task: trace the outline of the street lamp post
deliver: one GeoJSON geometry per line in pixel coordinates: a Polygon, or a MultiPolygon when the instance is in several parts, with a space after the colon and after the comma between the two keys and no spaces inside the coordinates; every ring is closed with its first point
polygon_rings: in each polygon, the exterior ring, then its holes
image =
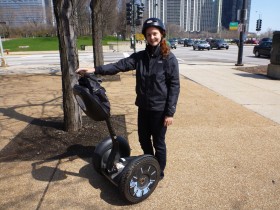
{"type": "Polygon", "coordinates": [[[157,7],[158,5],[157,0],[154,0],[154,15],[153,15],[156,19],[157,15],[157,7]]]}
{"type": "Polygon", "coordinates": [[[239,66],[243,66],[244,64],[242,63],[243,51],[244,39],[244,35],[246,31],[246,24],[247,16],[246,18],[247,12],[247,0],[243,0],[243,3],[240,15],[240,21],[241,27],[239,39],[239,45],[238,56],[237,63],[234,65],[239,66]]]}
{"type": "Polygon", "coordinates": [[[3,45],[2,44],[1,35],[0,37],[0,55],[1,63],[1,67],[5,67],[8,66],[4,57],[3,45]]]}

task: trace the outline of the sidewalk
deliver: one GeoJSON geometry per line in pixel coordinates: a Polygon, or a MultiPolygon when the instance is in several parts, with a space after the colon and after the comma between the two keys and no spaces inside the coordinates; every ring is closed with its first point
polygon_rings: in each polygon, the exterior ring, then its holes
{"type": "MultiPolygon", "coordinates": [[[[1,209],[133,209],[196,209],[200,210],[205,209],[278,209],[280,205],[280,152],[280,124],[275,120],[258,114],[256,110],[267,110],[277,107],[273,112],[276,117],[279,112],[279,87],[278,82],[242,72],[232,70],[233,64],[216,64],[206,63],[198,65],[181,64],[181,91],[174,124],[168,129],[167,136],[168,159],[165,179],[161,181],[152,195],[144,202],[131,206],[126,205],[119,198],[117,189],[107,180],[95,172],[87,160],[77,158],[72,160],[68,159],[43,163],[34,169],[32,161],[0,162],[1,172],[0,178],[1,182],[0,199],[1,209]],[[255,110],[246,109],[255,107],[255,110]],[[266,99],[272,101],[265,103],[266,99]]],[[[0,84],[2,88],[0,95],[0,127],[1,149],[6,145],[27,126],[32,118],[38,118],[62,115],[61,104],[61,77],[54,75],[39,75],[25,77],[1,76],[0,84]]],[[[120,81],[108,82],[104,84],[111,102],[113,115],[125,115],[127,133],[132,150],[132,155],[142,154],[137,138],[137,110],[134,104],[135,96],[135,77],[130,73],[123,73],[120,81]]]]}
{"type": "Polygon", "coordinates": [[[273,80],[261,75],[252,74],[236,70],[234,64],[228,63],[206,62],[201,62],[198,64],[185,64],[180,66],[180,73],[190,79],[212,90],[257,113],[280,124],[280,84],[279,80],[273,80]]]}

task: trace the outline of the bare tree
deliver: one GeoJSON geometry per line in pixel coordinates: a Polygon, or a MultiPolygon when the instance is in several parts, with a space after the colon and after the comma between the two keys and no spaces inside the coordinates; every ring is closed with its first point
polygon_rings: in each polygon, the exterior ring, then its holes
{"type": "Polygon", "coordinates": [[[102,13],[102,1],[100,0],[91,0],[91,3],[90,3],[92,11],[92,36],[93,48],[94,66],[98,66],[104,64],[103,52],[102,41],[102,30],[100,30],[102,27],[102,22],[103,18],[102,13]]]}
{"type": "MultiPolygon", "coordinates": [[[[100,13],[102,18],[102,25],[103,26],[98,29],[102,31],[102,37],[113,34],[113,32],[116,32],[118,20],[119,13],[118,12],[118,0],[105,0],[101,1],[100,9],[100,13]]],[[[77,2],[77,9],[78,23],[79,21],[78,28],[78,35],[87,35],[91,34],[92,30],[92,18],[90,8],[90,3],[92,6],[91,0],[81,0],[77,2]]]]}
{"type": "Polygon", "coordinates": [[[102,26],[101,30],[102,30],[103,37],[107,35],[110,35],[116,32],[116,27],[118,20],[117,1],[118,0],[103,0],[102,3],[101,7],[102,11],[102,16],[106,18],[103,18],[102,26]]]}
{"type": "Polygon", "coordinates": [[[173,24],[166,24],[167,36],[167,38],[174,38],[183,37],[184,35],[184,31],[183,33],[180,27],[180,26],[173,24]]]}
{"type": "Polygon", "coordinates": [[[261,35],[262,39],[264,37],[273,37],[273,33],[274,31],[270,28],[268,28],[267,31],[262,33],[261,35]]]}
{"type": "Polygon", "coordinates": [[[122,35],[123,38],[130,36],[130,26],[127,25],[126,16],[126,0],[119,0],[118,3],[118,16],[117,21],[118,19],[116,26],[116,31],[117,33],[122,35]]]}
{"type": "Polygon", "coordinates": [[[76,8],[77,6],[77,15],[78,23],[79,23],[77,27],[78,31],[78,36],[84,35],[88,35],[91,34],[91,13],[89,5],[90,5],[90,0],[79,0],[77,3],[76,8]]]}
{"type": "Polygon", "coordinates": [[[55,15],[56,19],[59,43],[60,59],[62,75],[63,104],[64,118],[64,125],[65,131],[71,132],[72,131],[77,131],[81,127],[82,123],[82,114],[80,109],[73,95],[72,88],[77,82],[78,77],[75,73],[75,71],[78,67],[78,55],[76,43],[77,38],[76,31],[77,22],[76,15],[76,0],[53,0],[54,10],[55,15]]]}
{"type": "Polygon", "coordinates": [[[10,35],[10,29],[8,25],[7,26],[6,22],[1,22],[0,25],[0,34],[5,37],[8,38],[10,35]]]}

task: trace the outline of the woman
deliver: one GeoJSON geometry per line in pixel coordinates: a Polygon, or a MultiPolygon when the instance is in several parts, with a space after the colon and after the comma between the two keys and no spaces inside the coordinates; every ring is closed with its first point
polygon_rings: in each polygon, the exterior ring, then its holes
{"type": "Polygon", "coordinates": [[[104,75],[111,75],[127,71],[136,69],[136,91],[137,95],[135,104],[138,106],[138,131],[139,141],[144,154],[150,154],[155,156],[159,163],[161,170],[161,178],[164,178],[164,171],[166,164],[166,147],[165,138],[167,127],[172,124],[180,89],[178,62],[167,43],[165,39],[166,32],[165,27],[161,20],[156,18],[148,18],[143,25],[142,32],[146,39],[147,43],[146,49],[137,53],[133,53],[130,57],[122,59],[115,63],[99,66],[95,68],[80,68],[76,70],[76,73],[83,75],[86,71],[88,73],[93,73],[104,75]]]}

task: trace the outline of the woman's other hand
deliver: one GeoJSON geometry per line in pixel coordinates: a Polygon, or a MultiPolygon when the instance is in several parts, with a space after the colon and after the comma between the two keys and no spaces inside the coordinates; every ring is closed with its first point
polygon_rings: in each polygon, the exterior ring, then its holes
{"type": "Polygon", "coordinates": [[[164,120],[164,126],[166,127],[172,125],[173,121],[173,117],[167,116],[166,116],[164,120]]]}

